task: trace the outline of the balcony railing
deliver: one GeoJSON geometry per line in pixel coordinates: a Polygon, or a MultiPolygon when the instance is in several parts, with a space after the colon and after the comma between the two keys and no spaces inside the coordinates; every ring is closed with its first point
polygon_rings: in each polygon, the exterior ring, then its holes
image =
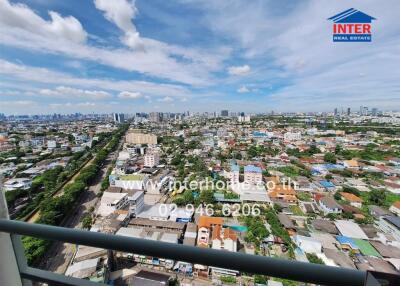
{"type": "Polygon", "coordinates": [[[3,194],[0,191],[0,285],[15,286],[28,286],[32,285],[31,281],[44,282],[50,285],[71,285],[82,286],[106,285],[62,275],[30,267],[27,264],[20,235],[30,236],[48,240],[59,241],[136,254],[163,258],[239,271],[243,273],[261,274],[262,275],[321,285],[349,285],[359,286],[366,285],[370,286],[379,285],[400,285],[399,276],[384,273],[370,272],[328,266],[246,254],[169,243],[87,231],[46,225],[27,223],[8,219],[8,211],[3,194]]]}
{"type": "MultiPolygon", "coordinates": [[[[18,267],[20,278],[33,281],[46,282],[52,285],[105,285],[88,281],[65,276],[27,266],[21,242],[20,235],[25,235],[45,239],[65,242],[125,252],[159,257],[234,270],[247,273],[258,274],[323,285],[382,285],[374,279],[377,284],[366,284],[368,273],[363,271],[313,264],[254,255],[250,255],[188,246],[147,240],[66,228],[15,221],[0,218],[0,232],[11,233],[11,240],[18,267]]],[[[21,285],[29,285],[26,281],[21,285]]],[[[0,260],[1,264],[8,262],[0,260]]]]}

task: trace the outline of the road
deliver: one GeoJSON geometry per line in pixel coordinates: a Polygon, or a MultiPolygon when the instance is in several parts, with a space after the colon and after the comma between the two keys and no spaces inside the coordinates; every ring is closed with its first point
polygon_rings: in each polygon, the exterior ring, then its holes
{"type": "MultiPolygon", "coordinates": [[[[101,183],[107,172],[108,168],[112,166],[112,162],[116,158],[118,151],[114,152],[111,152],[107,158],[104,165],[98,174],[93,184],[81,195],[77,204],[78,205],[73,214],[68,217],[61,226],[69,228],[81,228],[81,224],[80,222],[83,216],[88,213],[91,206],[95,208],[100,199],[97,195],[100,191],[101,187],[101,183]]],[[[39,268],[58,273],[64,274],[76,250],[76,246],[72,244],[60,242],[57,241],[53,243],[39,266],[39,268]]],[[[123,143],[120,143],[118,150],[119,150],[123,143]]]]}

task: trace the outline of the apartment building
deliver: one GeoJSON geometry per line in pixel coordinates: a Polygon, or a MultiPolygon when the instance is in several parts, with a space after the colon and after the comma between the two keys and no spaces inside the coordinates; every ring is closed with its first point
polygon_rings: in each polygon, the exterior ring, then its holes
{"type": "Polygon", "coordinates": [[[254,184],[254,185],[263,183],[262,182],[262,172],[261,168],[253,165],[248,165],[244,167],[244,182],[250,184],[254,184]]]}
{"type": "Polygon", "coordinates": [[[133,132],[129,132],[126,136],[126,143],[131,144],[144,144],[153,145],[157,144],[157,136],[152,134],[148,134],[134,131],[133,132]]]}
{"type": "Polygon", "coordinates": [[[156,152],[151,152],[153,153],[146,154],[144,157],[144,166],[152,168],[158,165],[160,160],[160,157],[158,153],[156,152]]]}
{"type": "Polygon", "coordinates": [[[237,184],[239,183],[240,167],[237,165],[233,164],[232,163],[230,172],[227,172],[227,176],[232,184],[237,184]]]}

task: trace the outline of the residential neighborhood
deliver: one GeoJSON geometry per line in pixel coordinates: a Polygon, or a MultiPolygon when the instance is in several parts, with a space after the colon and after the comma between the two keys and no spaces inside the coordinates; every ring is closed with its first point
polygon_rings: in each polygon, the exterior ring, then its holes
{"type": "MultiPolygon", "coordinates": [[[[63,212],[64,220],[46,221],[47,209],[40,200],[52,194],[54,202],[65,196],[70,184],[80,184],[70,178],[80,175],[93,159],[103,166],[98,156],[103,152],[113,154],[100,178],[82,180],[88,185],[80,192],[89,192],[94,181],[98,181],[90,207],[79,214],[76,226],[89,231],[189,246],[272,257],[353,269],[368,270],[397,274],[400,269],[400,159],[399,129],[377,129],[374,133],[364,131],[357,115],[336,117],[315,115],[253,115],[250,120],[242,120],[238,117],[209,114],[160,114],[152,117],[133,116],[121,123],[110,117],[84,119],[65,124],[56,120],[49,128],[31,121],[20,123],[9,121],[3,126],[3,141],[15,147],[2,153],[2,173],[5,178],[3,186],[9,205],[10,215],[18,219],[35,222],[61,224],[73,214],[67,210],[63,212]],[[41,134],[42,145],[37,145],[37,132],[41,134]],[[110,148],[110,138],[115,141],[110,148]]],[[[103,250],[91,247],[79,246],[68,250],[54,269],[51,258],[45,266],[69,276],[107,283],[112,280],[115,285],[132,285],[128,282],[147,275],[156,281],[174,281],[183,285],[237,284],[242,285],[299,285],[292,281],[259,275],[249,276],[239,271],[139,254],[103,250]]],[[[38,254],[33,252],[29,263],[39,263],[45,252],[38,254]]]]}

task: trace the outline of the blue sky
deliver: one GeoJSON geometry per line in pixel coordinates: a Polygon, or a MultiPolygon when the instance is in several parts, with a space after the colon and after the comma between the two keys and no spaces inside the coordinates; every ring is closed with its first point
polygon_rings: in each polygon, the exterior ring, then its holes
{"type": "Polygon", "coordinates": [[[189,0],[169,1],[85,0],[59,1],[41,0],[19,1],[0,0],[0,90],[1,104],[0,113],[14,114],[63,113],[78,112],[89,113],[155,111],[218,111],[222,109],[250,112],[287,111],[331,111],[336,107],[357,109],[361,105],[388,110],[400,110],[400,27],[398,17],[393,11],[400,10],[400,2],[396,0],[372,1],[327,1],[323,0],[295,1],[205,1],[189,0]],[[332,23],[326,19],[349,8],[358,9],[376,18],[372,24],[372,43],[332,43],[332,23]]]}

